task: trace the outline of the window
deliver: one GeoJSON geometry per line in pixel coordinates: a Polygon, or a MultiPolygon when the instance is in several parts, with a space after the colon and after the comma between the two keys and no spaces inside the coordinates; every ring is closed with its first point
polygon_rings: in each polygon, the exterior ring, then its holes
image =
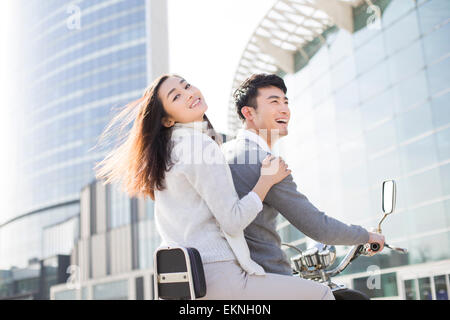
{"type": "Polygon", "coordinates": [[[368,174],[369,180],[370,185],[381,185],[382,181],[386,180],[387,177],[392,178],[400,177],[401,173],[400,160],[399,161],[398,148],[393,150],[379,156],[369,160],[368,174]]]}
{"type": "Polygon", "coordinates": [[[387,52],[390,54],[392,54],[401,48],[404,47],[410,43],[415,39],[419,38],[419,30],[416,11],[413,11],[400,20],[396,22],[388,28],[384,32],[386,40],[387,52]]]}
{"type": "Polygon", "coordinates": [[[450,23],[446,24],[439,29],[429,34],[423,38],[423,45],[425,53],[426,62],[431,63],[446,55],[450,52],[450,41],[446,41],[450,32],[450,23]]]}
{"type": "MultiPolygon", "coordinates": [[[[342,182],[345,187],[347,192],[351,192],[353,193],[360,192],[365,189],[368,185],[367,168],[365,163],[360,164],[352,165],[347,165],[345,169],[341,171],[342,182]]],[[[349,207],[357,207],[353,200],[348,202],[349,207]]]]}
{"type": "Polygon", "coordinates": [[[329,52],[332,60],[332,66],[338,62],[342,59],[350,56],[353,54],[352,39],[352,35],[344,30],[340,30],[337,34],[335,40],[331,43],[329,52]]]}
{"type": "Polygon", "coordinates": [[[400,114],[396,119],[396,125],[398,133],[399,142],[403,142],[424,133],[429,132],[433,129],[432,118],[431,114],[430,105],[426,103],[417,108],[405,113],[400,114]]]}
{"type": "Polygon", "coordinates": [[[380,122],[392,118],[392,117],[396,108],[395,103],[394,94],[393,90],[388,90],[379,95],[374,96],[365,102],[361,107],[361,113],[363,122],[366,128],[375,125],[380,122]]]}
{"type": "Polygon", "coordinates": [[[443,202],[437,202],[429,205],[421,206],[415,209],[411,209],[410,208],[411,212],[405,214],[401,219],[403,224],[408,226],[408,234],[419,234],[428,232],[432,232],[439,228],[443,228],[448,227],[447,219],[445,211],[445,207],[443,202]]]}
{"type": "Polygon", "coordinates": [[[391,78],[394,84],[407,77],[411,74],[415,74],[419,69],[423,67],[424,63],[421,42],[417,41],[410,46],[406,48],[401,50],[390,57],[388,61],[391,78]]]}
{"type": "Polygon", "coordinates": [[[436,297],[436,300],[448,300],[448,290],[446,280],[446,275],[440,275],[434,277],[434,281],[436,297]]]}
{"type": "Polygon", "coordinates": [[[374,213],[370,211],[375,211],[371,204],[369,192],[362,192],[367,189],[367,173],[356,167],[356,171],[353,177],[349,177],[342,183],[346,186],[343,192],[342,210],[339,215],[337,208],[330,213],[336,218],[344,222],[349,222],[353,224],[358,224],[358,222],[370,216],[373,217],[374,214],[379,214],[379,212],[374,213]],[[361,173],[361,177],[357,177],[355,176],[361,173]],[[351,181],[351,179],[357,180],[359,181],[351,181]]]}
{"type": "Polygon", "coordinates": [[[130,203],[131,201],[127,194],[122,191],[118,185],[111,185],[110,192],[110,205],[109,216],[110,214],[109,221],[109,229],[119,227],[130,223],[130,212],[131,208],[130,203]]]}
{"type": "Polygon", "coordinates": [[[391,297],[398,296],[397,282],[396,273],[392,273],[382,274],[378,280],[376,279],[377,275],[374,275],[370,277],[357,278],[353,279],[353,285],[354,289],[363,292],[371,298],[386,297],[391,297]],[[379,287],[377,287],[377,281],[379,281],[379,287]]]}
{"type": "Polygon", "coordinates": [[[82,287],[81,290],[81,300],[88,300],[88,288],[86,287],[82,287]]]}
{"type": "Polygon", "coordinates": [[[429,32],[436,26],[442,23],[449,18],[450,14],[450,1],[435,0],[431,0],[418,7],[418,12],[422,34],[425,34],[429,32]]]}
{"type": "Polygon", "coordinates": [[[148,268],[152,265],[153,253],[154,251],[152,247],[152,243],[151,239],[152,235],[152,228],[153,220],[143,220],[138,222],[138,232],[139,240],[138,248],[139,252],[138,256],[139,260],[138,265],[139,263],[139,269],[143,269],[148,268]]]}
{"type": "Polygon", "coordinates": [[[142,277],[138,277],[135,279],[136,295],[136,300],[144,300],[144,282],[142,281],[145,279],[141,276],[142,277]]]}
{"type": "Polygon", "coordinates": [[[410,206],[416,204],[435,199],[441,197],[442,192],[441,189],[441,178],[439,168],[434,168],[406,178],[408,194],[408,203],[410,206]]]}
{"type": "Polygon", "coordinates": [[[368,71],[367,71],[357,79],[359,86],[359,92],[361,101],[365,101],[370,98],[377,94],[381,94],[387,87],[390,83],[388,75],[387,62],[383,61],[368,71]]]}
{"type": "Polygon", "coordinates": [[[357,137],[361,136],[362,132],[362,125],[360,109],[356,108],[355,110],[351,110],[347,112],[343,113],[344,112],[339,112],[340,110],[336,108],[336,127],[339,137],[339,142],[344,142],[357,137]]]}
{"type": "Polygon", "coordinates": [[[351,170],[353,166],[359,166],[366,163],[366,151],[364,141],[362,137],[357,138],[359,139],[350,140],[352,141],[347,141],[339,146],[339,154],[341,166],[343,170],[351,170]]]}
{"type": "Polygon", "coordinates": [[[385,57],[385,53],[383,39],[381,34],[372,38],[369,42],[365,44],[360,48],[356,50],[355,54],[355,58],[357,69],[358,74],[364,73],[378,62],[379,62],[385,57]]]}
{"type": "Polygon", "coordinates": [[[301,92],[305,91],[305,87],[306,88],[310,85],[311,81],[310,76],[310,69],[309,65],[307,65],[304,67],[299,71],[293,75],[292,74],[293,80],[293,86],[294,86],[301,92]]]}
{"type": "Polygon", "coordinates": [[[450,92],[447,93],[438,97],[433,97],[432,101],[431,102],[431,106],[434,124],[437,127],[439,127],[450,124],[450,92]]]}
{"type": "Polygon", "coordinates": [[[397,112],[400,113],[410,108],[419,103],[426,101],[429,95],[428,92],[428,85],[426,79],[426,75],[424,71],[420,71],[420,72],[402,81],[395,86],[395,91],[397,104],[395,105],[398,107],[397,112]]]}
{"type": "Polygon", "coordinates": [[[374,153],[377,153],[396,144],[396,130],[394,125],[394,121],[390,120],[390,121],[386,122],[372,130],[366,132],[365,136],[366,142],[366,147],[368,151],[369,156],[374,153]]]}
{"type": "Polygon", "coordinates": [[[422,278],[418,279],[419,287],[420,299],[423,300],[432,300],[432,293],[431,282],[430,278],[426,277],[427,278],[422,278]]]}
{"type": "Polygon", "coordinates": [[[437,156],[434,135],[428,135],[428,136],[400,148],[400,153],[402,157],[403,163],[405,164],[406,174],[416,170],[421,169],[427,166],[437,163],[437,156]]]}
{"type": "Polygon", "coordinates": [[[403,16],[409,11],[415,7],[415,1],[413,0],[403,0],[401,1],[391,1],[383,14],[382,18],[383,22],[383,25],[387,26],[396,21],[403,16]]]}
{"type": "Polygon", "coordinates": [[[417,300],[416,291],[416,283],[414,279],[410,279],[412,280],[406,280],[404,281],[405,291],[405,296],[406,300],[417,300]]]}
{"type": "Polygon", "coordinates": [[[369,28],[365,27],[357,31],[353,36],[353,43],[355,48],[362,46],[372,39],[373,39],[377,36],[380,35],[380,30],[379,30],[375,28],[369,28]]]}
{"type": "Polygon", "coordinates": [[[430,89],[430,94],[433,95],[444,91],[450,88],[450,57],[447,57],[446,59],[438,63],[428,67],[428,73],[427,71],[429,81],[430,89]]]}
{"type": "Polygon", "coordinates": [[[145,203],[145,219],[152,220],[154,219],[154,201],[150,199],[147,199],[145,203]]]}
{"type": "Polygon", "coordinates": [[[331,71],[332,77],[332,84],[334,89],[339,88],[346,84],[352,80],[356,77],[355,63],[352,55],[349,57],[344,59],[343,61],[336,65],[334,67],[331,71]]]}
{"type": "MultiPolygon", "coordinates": [[[[407,246],[409,250],[408,254],[409,262],[410,264],[423,263],[434,261],[439,261],[447,259],[450,257],[448,250],[444,250],[441,248],[448,248],[450,244],[450,232],[443,232],[440,233],[413,239],[408,242],[407,246]]],[[[446,226],[441,226],[444,228],[446,226]]]]}
{"type": "Polygon", "coordinates": [[[122,280],[113,282],[98,284],[93,286],[93,298],[96,300],[128,300],[128,280],[122,280]]]}
{"type": "Polygon", "coordinates": [[[150,281],[151,295],[151,299],[154,299],[155,297],[155,292],[154,288],[155,290],[154,286],[155,285],[154,283],[155,279],[154,278],[154,274],[151,274],[150,281]]]}
{"type": "Polygon", "coordinates": [[[328,48],[324,45],[314,56],[309,63],[310,67],[310,73],[312,82],[313,81],[317,79],[330,69],[330,65],[328,48]]]}
{"type": "Polygon", "coordinates": [[[76,290],[65,290],[63,291],[55,292],[54,295],[55,300],[76,300],[76,290]]]}
{"type": "Polygon", "coordinates": [[[357,82],[353,81],[352,82],[336,91],[334,95],[335,104],[337,109],[341,110],[346,109],[350,109],[356,105],[358,103],[359,99],[357,92],[358,88],[356,83],[357,82]]]}
{"type": "Polygon", "coordinates": [[[336,124],[335,117],[335,107],[331,100],[327,100],[316,108],[315,107],[314,112],[315,131],[318,141],[324,139],[325,145],[318,144],[320,148],[325,147],[326,144],[333,144],[332,141],[326,141],[330,137],[335,139],[335,132],[336,134],[335,128],[336,124]]]}
{"type": "Polygon", "coordinates": [[[145,269],[151,267],[153,263],[153,254],[156,249],[161,243],[161,239],[153,219],[146,219],[138,222],[138,228],[139,242],[138,246],[139,254],[139,269],[145,269]]]}
{"type": "Polygon", "coordinates": [[[442,190],[444,195],[450,195],[450,163],[448,163],[439,167],[441,177],[442,185],[442,190]]]}
{"type": "Polygon", "coordinates": [[[447,129],[440,131],[436,133],[437,144],[437,148],[439,161],[445,161],[450,159],[450,128],[447,128],[447,129]]]}
{"type": "Polygon", "coordinates": [[[313,103],[316,104],[321,102],[329,96],[331,92],[331,78],[329,73],[326,73],[321,77],[314,82],[311,87],[312,97],[313,103]]]}

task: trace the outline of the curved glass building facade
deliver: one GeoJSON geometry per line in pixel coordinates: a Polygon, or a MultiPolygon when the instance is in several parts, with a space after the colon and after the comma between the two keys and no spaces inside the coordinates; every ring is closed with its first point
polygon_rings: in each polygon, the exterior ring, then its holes
{"type": "MultiPolygon", "coordinates": [[[[233,82],[234,88],[249,75],[255,73],[276,73],[283,77],[287,86],[291,112],[288,136],[280,140],[276,148],[289,164],[300,192],[306,195],[314,205],[329,215],[348,223],[362,225],[368,228],[376,227],[382,217],[381,189],[383,180],[394,179],[397,183],[397,209],[381,226],[387,242],[395,246],[408,248],[409,252],[406,256],[387,249],[375,256],[357,258],[335,281],[363,291],[372,298],[429,299],[448,299],[450,264],[450,41],[450,2],[439,0],[357,0],[327,1],[279,0],[257,28],[244,51],[233,82]],[[382,286],[370,290],[367,284],[375,269],[382,286]]],[[[280,214],[277,228],[283,241],[305,249],[314,243],[292,226],[280,214]]],[[[229,127],[233,130],[240,126],[234,105],[230,104],[229,127]]],[[[349,248],[338,246],[338,263],[349,248]]],[[[297,251],[285,247],[288,256],[298,255],[297,251]]]]}
{"type": "MultiPolygon", "coordinates": [[[[7,269],[12,266],[25,267],[31,258],[42,259],[45,252],[55,252],[50,248],[44,248],[43,229],[78,216],[80,211],[80,190],[94,179],[93,165],[105,154],[93,149],[101,132],[113,114],[114,110],[139,97],[154,76],[167,71],[167,17],[165,1],[135,0],[79,0],[68,3],[57,0],[44,1],[23,1],[22,17],[27,31],[27,57],[26,102],[18,112],[22,116],[19,137],[19,183],[16,196],[17,209],[11,214],[0,216],[0,269],[7,269]],[[152,61],[157,56],[158,62],[152,61]]],[[[74,234],[63,239],[78,239],[79,227],[70,227],[74,234]]],[[[59,254],[70,254],[69,246],[59,246],[67,249],[59,254]]]]}
{"type": "MultiPolygon", "coordinates": [[[[366,291],[367,268],[373,264],[382,269],[382,289],[365,292],[373,297],[434,298],[448,298],[446,284],[450,267],[450,44],[450,2],[438,0],[420,1],[388,1],[379,24],[363,28],[353,34],[337,28],[328,34],[325,43],[305,66],[295,73],[285,76],[291,108],[289,135],[280,142],[280,149],[290,165],[301,192],[305,193],[315,205],[328,214],[349,223],[376,227],[381,217],[381,185],[383,180],[394,179],[397,183],[397,210],[385,220],[382,229],[388,243],[410,249],[406,256],[386,249],[380,254],[370,258],[362,257],[354,261],[345,272],[350,285],[366,291]],[[431,262],[444,262],[438,274],[428,274],[431,262]]],[[[308,240],[281,218],[279,228],[284,240],[306,248],[308,240]]],[[[349,248],[340,248],[342,254],[349,248]]]]}

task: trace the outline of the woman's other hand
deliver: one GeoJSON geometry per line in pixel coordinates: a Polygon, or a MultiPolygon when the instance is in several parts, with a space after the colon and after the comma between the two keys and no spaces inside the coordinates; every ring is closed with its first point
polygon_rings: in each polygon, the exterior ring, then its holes
{"type": "Polygon", "coordinates": [[[276,157],[269,154],[262,162],[261,171],[261,175],[257,183],[252,191],[256,193],[260,197],[261,201],[263,201],[271,187],[275,184],[281,181],[288,176],[292,172],[289,170],[287,165],[281,157],[276,157]]]}
{"type": "Polygon", "coordinates": [[[264,177],[270,181],[272,185],[277,183],[281,181],[291,173],[291,170],[287,168],[289,167],[281,157],[276,157],[272,155],[268,155],[262,162],[261,172],[261,176],[264,177]]]}

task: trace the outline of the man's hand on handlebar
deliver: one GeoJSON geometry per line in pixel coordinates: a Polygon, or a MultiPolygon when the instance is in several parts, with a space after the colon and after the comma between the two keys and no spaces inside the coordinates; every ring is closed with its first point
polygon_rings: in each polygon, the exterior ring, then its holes
{"type": "Polygon", "coordinates": [[[376,251],[371,250],[373,249],[369,249],[368,252],[369,256],[372,256],[379,252],[380,252],[383,250],[385,241],[385,237],[381,234],[374,232],[369,232],[369,244],[377,244],[379,245],[379,249],[376,251]]]}

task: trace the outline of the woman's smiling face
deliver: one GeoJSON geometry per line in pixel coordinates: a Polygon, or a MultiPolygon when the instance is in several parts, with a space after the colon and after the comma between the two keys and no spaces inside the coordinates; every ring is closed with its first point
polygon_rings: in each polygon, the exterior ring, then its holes
{"type": "Polygon", "coordinates": [[[168,116],[163,121],[163,125],[167,127],[172,126],[175,122],[184,123],[199,121],[203,121],[203,116],[208,107],[199,89],[187,83],[185,79],[173,76],[165,80],[160,86],[158,94],[161,101],[168,116]]]}

